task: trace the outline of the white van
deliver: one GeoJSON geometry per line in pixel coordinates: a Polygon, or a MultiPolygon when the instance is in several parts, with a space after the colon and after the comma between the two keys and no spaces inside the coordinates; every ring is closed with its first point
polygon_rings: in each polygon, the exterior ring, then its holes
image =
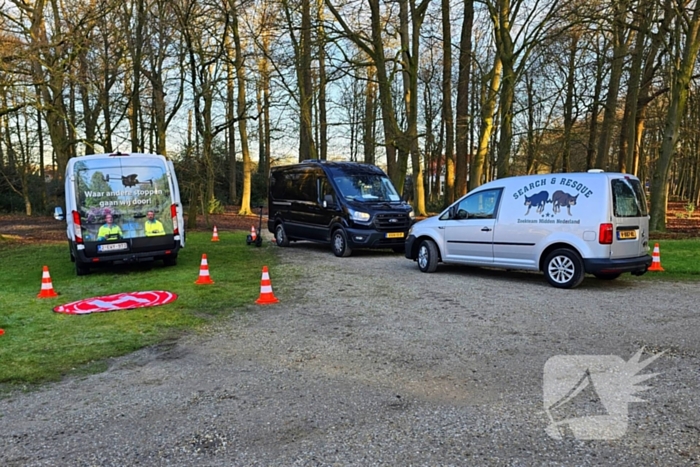
{"type": "Polygon", "coordinates": [[[573,288],[580,284],[586,272],[600,279],[612,280],[627,272],[637,275],[644,274],[650,265],[648,217],[646,200],[641,182],[632,175],[592,170],[586,173],[563,173],[522,176],[499,179],[480,186],[457,201],[439,215],[420,221],[413,226],[406,241],[406,257],[416,261],[422,272],[434,272],[439,262],[513,269],[542,271],[551,285],[560,288],[573,288]]]}
{"type": "Polygon", "coordinates": [[[151,261],[161,259],[167,265],[175,265],[179,249],[185,246],[183,210],[173,162],[160,155],[134,153],[124,154],[118,152],[113,154],[101,154],[78,157],[69,159],[65,176],[65,216],[61,207],[56,208],[54,218],[66,221],[71,260],[75,262],[77,275],[84,275],[90,272],[90,267],[105,264],[151,261]]]}

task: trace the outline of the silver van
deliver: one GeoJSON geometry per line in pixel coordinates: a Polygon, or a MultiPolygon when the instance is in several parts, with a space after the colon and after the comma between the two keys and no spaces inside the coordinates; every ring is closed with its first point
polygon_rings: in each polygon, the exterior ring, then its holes
{"type": "Polygon", "coordinates": [[[440,214],[416,223],[406,239],[405,257],[416,262],[422,272],[435,272],[439,262],[511,269],[542,271],[551,285],[560,288],[572,288],[580,285],[586,272],[604,280],[612,280],[627,272],[636,275],[644,274],[652,261],[649,251],[649,220],[645,195],[640,181],[633,175],[592,170],[585,173],[562,173],[509,177],[487,183],[459,199],[440,214]]]}

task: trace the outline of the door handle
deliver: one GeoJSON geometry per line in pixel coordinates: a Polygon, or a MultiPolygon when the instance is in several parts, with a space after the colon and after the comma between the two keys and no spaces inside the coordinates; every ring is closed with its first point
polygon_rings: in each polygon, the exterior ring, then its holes
{"type": "Polygon", "coordinates": [[[481,231],[488,232],[492,230],[491,228],[487,227],[483,227],[481,230],[481,231]]]}

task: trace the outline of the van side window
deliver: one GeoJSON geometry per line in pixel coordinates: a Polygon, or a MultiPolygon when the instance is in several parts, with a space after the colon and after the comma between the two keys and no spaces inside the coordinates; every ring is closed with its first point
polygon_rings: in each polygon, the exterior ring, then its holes
{"type": "Polygon", "coordinates": [[[310,201],[317,202],[316,177],[313,168],[302,168],[297,174],[297,181],[296,185],[298,194],[297,199],[301,201],[310,201]]]}
{"type": "Polygon", "coordinates": [[[456,219],[492,219],[496,217],[499,198],[501,193],[501,189],[490,190],[482,191],[466,197],[459,204],[456,211],[456,219]]]}
{"type": "Polygon", "coordinates": [[[332,196],[334,203],[336,199],[335,191],[329,181],[324,175],[318,178],[319,184],[319,201],[322,202],[325,200],[328,195],[332,196]]]}
{"type": "Polygon", "coordinates": [[[273,199],[278,200],[285,199],[287,193],[289,193],[289,188],[291,185],[291,181],[288,171],[276,171],[278,172],[273,172],[270,181],[270,188],[271,194],[273,199]]]}

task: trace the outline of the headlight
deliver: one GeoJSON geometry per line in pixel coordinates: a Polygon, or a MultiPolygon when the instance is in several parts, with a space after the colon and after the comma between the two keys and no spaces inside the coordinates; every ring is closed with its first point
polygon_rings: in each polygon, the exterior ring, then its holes
{"type": "Polygon", "coordinates": [[[357,211],[352,210],[352,218],[354,221],[363,222],[367,222],[370,220],[370,216],[368,213],[357,211]]]}
{"type": "Polygon", "coordinates": [[[409,212],[409,218],[411,219],[415,219],[415,213],[413,209],[412,208],[409,212]]]}

